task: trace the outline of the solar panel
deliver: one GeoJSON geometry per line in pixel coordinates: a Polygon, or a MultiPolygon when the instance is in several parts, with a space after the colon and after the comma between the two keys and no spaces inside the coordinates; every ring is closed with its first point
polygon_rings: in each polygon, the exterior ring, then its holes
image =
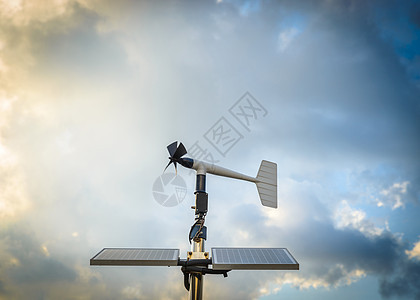
{"type": "Polygon", "coordinates": [[[90,265],[98,265],[121,266],[177,266],[179,255],[179,249],[163,249],[141,248],[105,248],[94,256],[90,261],[90,265]]]}
{"type": "Polygon", "coordinates": [[[286,248],[211,248],[213,269],[218,270],[238,269],[271,270],[299,270],[299,265],[298,263],[286,248]]]}

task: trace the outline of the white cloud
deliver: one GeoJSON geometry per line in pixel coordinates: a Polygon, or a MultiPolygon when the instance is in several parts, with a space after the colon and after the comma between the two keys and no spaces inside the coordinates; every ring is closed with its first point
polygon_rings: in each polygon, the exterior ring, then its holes
{"type": "Polygon", "coordinates": [[[9,68],[5,63],[1,57],[0,58],[0,73],[7,73],[9,70],[9,68]]]}
{"type": "Polygon", "coordinates": [[[73,134],[68,130],[66,130],[56,138],[56,142],[57,146],[62,154],[64,155],[71,154],[75,149],[73,145],[72,144],[73,134]]]}
{"type": "Polygon", "coordinates": [[[277,45],[278,51],[283,52],[287,49],[295,38],[300,34],[300,30],[298,28],[294,27],[290,27],[280,32],[279,36],[278,37],[278,41],[277,45]]]}
{"type": "Polygon", "coordinates": [[[25,177],[20,168],[17,157],[10,152],[5,146],[1,145],[1,139],[0,141],[0,218],[15,217],[30,208],[30,204],[26,192],[26,186],[25,177]]]}
{"type": "Polygon", "coordinates": [[[352,209],[346,200],[342,200],[340,204],[336,210],[334,214],[335,226],[340,229],[347,228],[355,229],[367,236],[377,236],[383,233],[384,229],[377,227],[371,222],[366,218],[366,214],[363,210],[359,209],[352,209]]]}
{"type": "Polygon", "coordinates": [[[75,1],[71,0],[33,1],[11,0],[2,0],[0,3],[0,15],[3,19],[7,20],[17,26],[27,26],[31,21],[47,22],[53,19],[68,13],[71,5],[75,1]]]}
{"type": "Polygon", "coordinates": [[[144,299],[143,296],[142,290],[140,284],[137,284],[133,286],[127,286],[123,288],[122,293],[123,296],[128,299],[144,299]]]}
{"type": "Polygon", "coordinates": [[[327,274],[323,276],[307,276],[292,272],[288,272],[265,285],[260,288],[261,295],[271,295],[279,293],[284,285],[290,285],[300,290],[315,289],[323,288],[328,290],[332,288],[337,288],[343,286],[347,286],[358,281],[366,276],[366,272],[361,269],[348,270],[341,264],[336,264],[335,266],[331,267],[327,274]],[[336,276],[335,281],[332,277],[336,276]]]}
{"type": "Polygon", "coordinates": [[[17,98],[10,98],[0,94],[0,218],[16,216],[15,215],[19,212],[26,209],[28,205],[24,190],[23,174],[19,171],[19,161],[17,156],[5,145],[3,136],[5,131],[9,128],[9,123],[11,118],[13,102],[15,102],[17,98]]]}
{"type": "Polygon", "coordinates": [[[3,0],[1,1],[0,2],[0,11],[4,12],[5,15],[14,15],[20,11],[22,10],[22,0],[3,0]]]}
{"type": "Polygon", "coordinates": [[[413,249],[411,250],[406,250],[405,253],[412,259],[416,259],[420,260],[420,241],[419,241],[415,243],[413,249]]]}
{"type": "Polygon", "coordinates": [[[326,288],[344,286],[349,285],[357,281],[366,276],[365,271],[361,269],[357,269],[349,271],[342,264],[338,264],[332,267],[325,277],[318,278],[314,277],[308,278],[293,276],[293,273],[286,274],[283,284],[289,284],[300,289],[319,288],[321,287],[326,288]],[[331,280],[327,280],[327,276],[339,273],[340,275],[335,282],[331,283],[331,280]]]}
{"type": "Polygon", "coordinates": [[[394,210],[400,207],[404,207],[405,203],[404,205],[403,197],[407,192],[407,188],[410,183],[409,181],[406,181],[402,182],[397,182],[391,185],[391,186],[380,191],[381,196],[383,197],[376,199],[377,203],[379,207],[384,205],[385,204],[391,205],[393,210],[394,210]]]}

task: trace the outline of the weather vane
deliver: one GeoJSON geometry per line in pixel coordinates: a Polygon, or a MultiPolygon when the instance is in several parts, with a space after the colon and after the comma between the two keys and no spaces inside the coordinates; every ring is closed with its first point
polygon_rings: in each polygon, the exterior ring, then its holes
{"type": "Polygon", "coordinates": [[[195,220],[189,232],[189,240],[191,244],[191,250],[187,254],[187,258],[182,260],[179,256],[179,249],[133,248],[104,248],[90,260],[90,265],[127,266],[180,266],[184,277],[184,285],[190,294],[190,299],[203,299],[203,276],[207,274],[221,274],[226,278],[228,272],[235,269],[250,270],[299,270],[299,264],[286,248],[211,248],[211,256],[205,251],[204,242],[207,238],[207,228],[204,224],[208,209],[208,195],[206,191],[206,173],[253,182],[257,188],[262,205],[273,208],[277,208],[277,167],[275,163],[263,160],[261,164],[256,177],[249,176],[212,164],[190,158],[184,157],[187,151],[182,143],[174,142],[167,146],[169,154],[169,162],[165,170],[173,163],[177,172],[177,164],[196,170],[195,206],[191,207],[195,210],[195,220]]]}

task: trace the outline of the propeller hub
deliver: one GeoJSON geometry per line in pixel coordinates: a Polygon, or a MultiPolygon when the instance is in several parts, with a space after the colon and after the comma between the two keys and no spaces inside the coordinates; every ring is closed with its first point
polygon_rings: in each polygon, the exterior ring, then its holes
{"type": "Polygon", "coordinates": [[[169,165],[173,163],[174,165],[175,170],[177,173],[177,162],[182,164],[182,160],[181,157],[187,153],[187,152],[183,144],[179,142],[179,146],[177,141],[176,141],[171,144],[167,146],[168,151],[170,155],[169,160],[170,160],[168,164],[165,168],[165,171],[169,166],[169,165]]]}

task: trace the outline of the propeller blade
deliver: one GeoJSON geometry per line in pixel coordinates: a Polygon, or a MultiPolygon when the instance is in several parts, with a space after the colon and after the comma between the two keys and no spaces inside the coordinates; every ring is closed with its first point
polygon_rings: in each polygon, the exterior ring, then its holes
{"type": "Polygon", "coordinates": [[[173,157],[175,152],[176,152],[177,148],[177,141],[174,142],[167,146],[168,151],[171,157],[173,157]]]}
{"type": "Polygon", "coordinates": [[[176,159],[180,158],[187,153],[187,151],[182,143],[180,143],[178,147],[172,157],[176,159]]]}
{"type": "Polygon", "coordinates": [[[174,164],[176,174],[177,176],[177,164],[175,161],[174,164]]]}
{"type": "Polygon", "coordinates": [[[173,161],[169,161],[169,162],[165,168],[164,171],[165,173],[166,170],[172,162],[173,161]]]}

